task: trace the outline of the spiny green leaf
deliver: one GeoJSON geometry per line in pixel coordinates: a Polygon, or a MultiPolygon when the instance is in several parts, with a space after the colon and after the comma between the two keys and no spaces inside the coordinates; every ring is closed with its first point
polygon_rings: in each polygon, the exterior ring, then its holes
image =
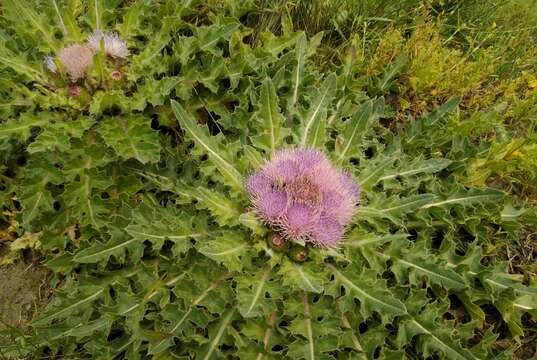
{"type": "Polygon", "coordinates": [[[425,122],[428,126],[432,126],[438,121],[446,114],[454,110],[459,104],[461,100],[461,96],[455,96],[437,108],[425,117],[425,122]]]}
{"type": "MultiPolygon", "coordinates": [[[[171,324],[171,326],[168,332],[171,334],[181,334],[183,327],[185,327],[190,316],[192,316],[197,306],[219,286],[223,280],[229,276],[229,274],[224,274],[211,283],[205,288],[204,288],[197,294],[195,296],[192,301],[187,307],[185,311],[178,312],[174,310],[174,314],[176,318],[171,324]]],[[[171,337],[154,343],[150,345],[150,354],[157,354],[165,350],[173,344],[171,337]]]]}
{"type": "Polygon", "coordinates": [[[103,295],[104,289],[96,289],[93,292],[83,295],[72,300],[66,300],[64,303],[63,301],[61,306],[55,307],[48,311],[42,316],[35,321],[34,320],[34,324],[39,326],[47,324],[54,320],[64,318],[68,316],[74,312],[80,311],[84,307],[96,300],[103,295]]]}
{"type": "Polygon", "coordinates": [[[19,56],[17,56],[6,51],[5,54],[0,54],[0,63],[4,64],[12,69],[16,72],[27,77],[29,81],[30,80],[37,81],[41,83],[45,83],[44,74],[26,61],[26,60],[19,56]]]}
{"type": "Polygon", "coordinates": [[[84,132],[90,128],[93,124],[95,120],[82,116],[72,121],[62,121],[62,119],[56,119],[56,123],[50,123],[27,148],[30,153],[35,153],[51,151],[57,149],[61,151],[67,151],[71,146],[70,139],[79,139],[83,136],[84,132]]]}
{"type": "Polygon", "coordinates": [[[365,168],[361,169],[358,181],[362,189],[368,190],[379,181],[380,178],[387,168],[388,168],[394,163],[395,159],[392,157],[378,157],[380,158],[368,162],[365,168]]]}
{"type": "Polygon", "coordinates": [[[47,188],[48,183],[56,184],[60,184],[63,180],[61,172],[57,169],[46,159],[39,159],[31,162],[27,165],[27,170],[23,184],[24,186],[20,198],[24,210],[22,214],[23,218],[23,224],[26,226],[33,220],[39,216],[41,212],[52,211],[54,200],[51,193],[47,188]]]}
{"type": "Polygon", "coordinates": [[[428,344],[424,346],[437,350],[436,349],[445,354],[450,358],[455,359],[477,359],[473,354],[459,345],[452,342],[450,338],[442,334],[437,331],[438,327],[428,328],[426,324],[413,319],[412,324],[416,326],[416,332],[423,336],[427,337],[427,340],[425,340],[428,344]]]}
{"type": "Polygon", "coordinates": [[[140,242],[147,240],[150,241],[155,249],[160,249],[166,239],[173,242],[175,252],[185,252],[190,248],[190,244],[189,240],[201,238],[208,235],[205,229],[195,229],[185,218],[181,216],[182,214],[168,208],[163,208],[158,211],[154,210],[141,211],[134,213],[133,220],[124,230],[135,239],[140,242]]]}
{"type": "Polygon", "coordinates": [[[104,189],[111,185],[111,180],[102,173],[97,171],[91,171],[88,173],[79,174],[79,181],[72,181],[66,186],[63,194],[63,198],[70,207],[71,216],[77,217],[81,224],[92,224],[96,229],[105,225],[105,217],[109,210],[104,200],[94,192],[94,189],[104,189]]]}
{"type": "Polygon", "coordinates": [[[144,12],[147,8],[148,4],[142,0],[138,0],[128,8],[123,17],[123,21],[119,27],[119,32],[124,39],[128,40],[133,37],[140,32],[141,28],[140,24],[143,18],[144,12]]]}
{"type": "Polygon", "coordinates": [[[375,217],[386,218],[394,222],[400,222],[402,216],[421,208],[431,203],[431,200],[435,197],[431,194],[421,194],[400,199],[396,198],[390,198],[382,200],[376,200],[370,204],[370,206],[360,208],[359,213],[363,216],[375,218],[375,217]]]}
{"type": "Polygon", "coordinates": [[[218,348],[222,337],[225,333],[231,329],[231,321],[235,313],[235,309],[231,309],[223,314],[220,322],[212,335],[212,340],[206,345],[202,349],[198,354],[197,358],[201,360],[208,360],[212,358],[214,353],[218,351],[218,348]]]}
{"type": "Polygon", "coordinates": [[[71,6],[66,6],[62,8],[64,9],[59,9],[59,15],[63,20],[64,23],[67,30],[67,37],[74,41],[83,41],[85,37],[83,35],[79,26],[76,21],[75,16],[73,12],[73,5],[71,6]]]}
{"type": "Polygon", "coordinates": [[[290,346],[290,355],[297,359],[301,359],[314,360],[314,359],[323,358],[323,356],[319,354],[319,342],[314,338],[309,299],[308,298],[307,293],[303,293],[304,318],[295,319],[291,327],[292,331],[299,333],[306,337],[307,340],[305,344],[299,344],[298,341],[290,346]]]}
{"type": "Polygon", "coordinates": [[[381,93],[387,92],[390,88],[393,82],[394,78],[396,78],[407,65],[409,60],[404,56],[399,56],[394,62],[390,64],[384,72],[383,76],[379,79],[378,83],[377,88],[381,93]]]}
{"type": "Polygon", "coordinates": [[[228,181],[229,185],[238,190],[242,189],[243,185],[243,180],[242,176],[233,165],[231,161],[225,158],[224,152],[220,151],[210,136],[202,128],[198,126],[194,119],[190,116],[178,102],[172,100],[172,107],[175,114],[185,132],[201,147],[202,147],[212,161],[227,181],[228,181]]]}
{"type": "Polygon", "coordinates": [[[33,30],[34,34],[44,41],[52,50],[57,50],[57,42],[53,36],[54,32],[52,28],[45,19],[36,12],[33,8],[15,0],[5,0],[4,5],[7,10],[9,10],[10,14],[17,23],[22,20],[28,25],[28,27],[20,26],[14,26],[14,28],[20,31],[28,31],[33,30]]]}
{"type": "Polygon", "coordinates": [[[103,137],[106,143],[110,146],[122,157],[126,159],[133,158],[144,164],[150,162],[157,162],[160,158],[160,152],[161,148],[159,142],[158,134],[151,129],[148,119],[144,117],[131,115],[126,117],[120,116],[107,118],[101,124],[98,131],[103,137]]]}
{"type": "Polygon", "coordinates": [[[138,173],[152,182],[162,191],[170,191],[182,197],[188,201],[195,200],[197,209],[208,209],[215,218],[218,223],[222,225],[232,225],[237,224],[241,214],[235,203],[222,194],[201,186],[190,186],[181,181],[174,180],[174,179],[146,172],[140,172],[138,173]]]}
{"type": "Polygon", "coordinates": [[[441,354],[450,359],[477,359],[477,357],[468,350],[462,347],[460,343],[453,339],[453,335],[454,329],[446,324],[437,323],[435,320],[438,314],[446,309],[438,307],[433,305],[428,305],[419,314],[412,316],[404,317],[401,323],[402,327],[397,340],[400,345],[404,344],[411,340],[413,336],[419,335],[419,345],[425,357],[435,353],[441,354]]]}
{"type": "Polygon", "coordinates": [[[361,157],[361,144],[363,136],[368,129],[378,117],[384,105],[384,101],[381,97],[381,99],[367,101],[360,105],[354,114],[351,119],[347,120],[340,139],[336,140],[335,153],[337,162],[341,163],[345,159],[352,157],[352,156],[361,157]]]}
{"type": "Polygon", "coordinates": [[[217,262],[222,263],[231,271],[240,270],[243,268],[245,258],[248,254],[250,245],[248,243],[240,233],[227,233],[213,239],[201,240],[199,243],[198,248],[199,252],[217,262]]]}
{"type": "Polygon", "coordinates": [[[404,239],[408,238],[409,234],[404,233],[396,234],[392,234],[376,236],[371,236],[355,233],[351,233],[344,241],[343,246],[351,248],[357,248],[364,247],[368,246],[381,245],[390,241],[400,239],[404,239]]]}
{"type": "Polygon", "coordinates": [[[79,337],[83,337],[90,336],[96,332],[101,331],[105,329],[109,329],[113,322],[109,319],[104,318],[101,318],[85,323],[82,322],[77,325],[73,327],[63,324],[58,326],[48,327],[46,333],[47,334],[46,339],[51,341],[55,341],[63,338],[71,336],[81,338],[79,337]]]}
{"type": "Polygon", "coordinates": [[[389,171],[383,174],[383,176],[378,179],[379,181],[386,180],[394,179],[398,177],[405,177],[412,176],[417,174],[426,173],[432,173],[440,171],[448,166],[452,162],[447,159],[429,159],[415,162],[411,164],[407,165],[403,168],[395,169],[393,171],[389,171]]]}
{"type": "Polygon", "coordinates": [[[331,102],[336,89],[336,76],[332,73],[324,81],[320,88],[319,94],[312,102],[306,115],[302,121],[302,128],[300,134],[301,139],[300,144],[302,147],[311,146],[313,147],[318,146],[324,142],[324,129],[325,125],[323,119],[326,115],[326,109],[331,102]]]}
{"type": "Polygon", "coordinates": [[[278,105],[277,94],[271,79],[267,78],[263,83],[261,87],[260,98],[260,107],[257,116],[262,129],[260,134],[252,138],[253,145],[264,150],[269,154],[274,153],[281,145],[285,133],[282,128],[284,123],[284,119],[280,112],[280,109],[278,105]]]}
{"type": "Polygon", "coordinates": [[[493,296],[498,296],[505,290],[512,290],[521,295],[530,295],[537,296],[537,288],[526,286],[517,281],[521,279],[520,275],[503,273],[497,270],[489,269],[483,269],[480,273],[471,272],[471,275],[476,276],[482,281],[485,287],[490,289],[493,296]]]}
{"type": "Polygon", "coordinates": [[[270,304],[271,300],[264,297],[267,290],[268,283],[271,276],[271,267],[266,267],[268,268],[261,269],[252,276],[245,276],[237,277],[237,297],[239,304],[239,311],[244,318],[260,316],[268,312],[264,308],[271,308],[270,304]]]}
{"type": "Polygon", "coordinates": [[[292,32],[283,36],[279,37],[275,36],[272,32],[265,32],[261,34],[262,44],[262,50],[267,53],[271,56],[275,58],[286,49],[287,49],[293,46],[301,35],[301,33],[297,32],[292,32]]]}
{"type": "Polygon", "coordinates": [[[292,94],[288,103],[288,109],[290,110],[294,109],[299,97],[299,88],[303,80],[304,74],[305,61],[306,53],[307,39],[305,34],[301,34],[296,43],[295,51],[296,55],[296,65],[293,70],[292,77],[292,94]]]}
{"type": "Polygon", "coordinates": [[[325,280],[323,276],[323,273],[318,271],[315,266],[310,263],[299,264],[286,260],[281,265],[279,272],[282,278],[283,283],[292,289],[300,289],[307,292],[320,293],[323,291],[325,280]]]}
{"type": "MultiPolygon", "coordinates": [[[[418,277],[425,277],[433,284],[437,284],[446,287],[447,289],[460,290],[466,289],[468,286],[462,277],[454,271],[432,261],[424,256],[420,257],[415,254],[410,254],[404,258],[392,257],[395,261],[395,265],[392,266],[392,271],[398,272],[397,267],[400,266],[415,272],[418,277]]],[[[416,283],[416,281],[411,280],[411,283],[416,283]]]]}
{"type": "Polygon", "coordinates": [[[255,214],[256,213],[252,211],[241,214],[239,217],[239,222],[243,225],[249,228],[256,234],[260,236],[264,236],[267,232],[266,228],[262,223],[261,219],[259,219],[259,216],[255,214]]]}
{"type": "Polygon", "coordinates": [[[12,137],[16,137],[21,141],[26,141],[30,137],[32,128],[44,127],[49,123],[51,114],[41,113],[40,116],[36,116],[29,113],[24,113],[19,116],[19,121],[11,119],[1,124],[0,129],[0,141],[6,141],[12,137]]]}
{"type": "Polygon", "coordinates": [[[206,51],[211,52],[216,55],[219,55],[219,50],[216,46],[218,42],[222,39],[229,39],[231,35],[234,31],[238,29],[239,24],[235,22],[231,22],[227,24],[215,24],[206,27],[202,26],[195,28],[196,36],[198,40],[198,47],[200,51],[206,51]]]}
{"type": "Polygon", "coordinates": [[[404,304],[390,293],[383,281],[377,280],[373,283],[368,279],[362,278],[354,274],[340,272],[334,265],[327,265],[328,267],[338,280],[349,292],[361,302],[360,312],[366,317],[370,315],[372,311],[377,311],[382,318],[392,318],[395,316],[403,315],[407,312],[404,304]]]}
{"type": "Polygon", "coordinates": [[[207,208],[216,218],[219,223],[223,225],[225,224],[230,225],[237,224],[241,214],[235,203],[220,193],[211,190],[200,186],[196,187],[186,186],[188,185],[178,184],[175,188],[175,192],[178,194],[198,201],[199,202],[195,205],[200,208],[207,208]]]}
{"type": "Polygon", "coordinates": [[[434,207],[447,207],[458,204],[465,206],[471,206],[479,204],[494,202],[501,200],[505,195],[505,193],[501,191],[493,189],[472,189],[465,193],[458,193],[451,196],[444,200],[441,200],[430,202],[421,206],[422,209],[426,209],[434,207]]]}
{"type": "Polygon", "coordinates": [[[77,253],[73,259],[73,261],[80,263],[96,263],[100,261],[107,261],[110,256],[114,255],[116,256],[122,254],[128,248],[134,244],[140,242],[139,238],[134,238],[124,237],[117,240],[113,240],[108,243],[96,244],[77,253]]]}

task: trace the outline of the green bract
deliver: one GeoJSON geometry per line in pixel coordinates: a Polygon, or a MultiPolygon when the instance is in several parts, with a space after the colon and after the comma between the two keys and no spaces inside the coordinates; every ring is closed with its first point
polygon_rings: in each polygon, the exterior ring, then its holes
{"type": "Polygon", "coordinates": [[[512,195],[492,187],[468,185],[466,172],[470,162],[483,156],[487,145],[471,142],[459,129],[466,116],[459,110],[460,96],[447,99],[442,105],[388,128],[385,123],[394,117],[394,108],[380,95],[388,86],[380,80],[377,93],[361,85],[359,60],[345,55],[322,71],[315,61],[322,34],[309,39],[304,33],[292,31],[285,21],[279,34],[255,33],[243,19],[254,7],[253,1],[136,1],[123,5],[117,1],[74,2],[60,6],[54,1],[28,6],[17,0],[4,0],[0,22],[0,85],[0,114],[1,198],[5,203],[4,221],[18,224],[18,235],[33,234],[38,238],[46,266],[54,272],[51,282],[56,292],[47,309],[0,351],[5,356],[36,358],[47,355],[69,358],[324,359],[392,359],[437,357],[451,359],[511,358],[510,350],[500,353],[490,346],[498,338],[498,330],[485,322],[485,311],[497,310],[514,338],[525,336],[521,318],[537,314],[537,288],[509,273],[504,263],[486,264],[482,244],[499,241],[519,228],[523,210],[515,209],[512,195]],[[296,243],[280,252],[270,246],[271,233],[252,212],[243,181],[279,148],[316,147],[361,184],[361,204],[341,246],[336,249],[303,248],[296,243]],[[96,29],[114,30],[126,41],[131,53],[122,69],[125,78],[117,84],[108,78],[109,64],[95,57],[96,66],[79,85],[89,93],[87,99],[67,96],[67,82],[45,70],[41,58],[72,42],[80,42],[96,29]],[[304,251],[302,263],[295,252],[304,251]]]}

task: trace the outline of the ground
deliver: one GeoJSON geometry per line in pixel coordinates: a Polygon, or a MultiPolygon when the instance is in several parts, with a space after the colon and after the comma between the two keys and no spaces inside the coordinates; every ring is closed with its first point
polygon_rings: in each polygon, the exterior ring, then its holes
{"type": "MultiPolygon", "coordinates": [[[[45,308],[51,296],[49,284],[50,272],[40,265],[36,259],[27,259],[13,264],[0,267],[0,330],[6,330],[12,327],[20,327],[31,320],[36,313],[45,308]]],[[[0,344],[10,344],[10,338],[0,336],[0,344]]]]}

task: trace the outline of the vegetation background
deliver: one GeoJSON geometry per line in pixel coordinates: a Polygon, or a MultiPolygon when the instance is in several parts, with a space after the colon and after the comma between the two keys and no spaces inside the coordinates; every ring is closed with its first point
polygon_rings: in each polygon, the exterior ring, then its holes
{"type": "MultiPolygon", "coordinates": [[[[282,358],[493,358],[505,354],[506,358],[528,359],[537,357],[536,287],[537,227],[537,6],[537,0],[338,0],[78,1],[3,0],[0,6],[0,205],[0,283],[0,357],[7,358],[134,358],[160,356],[197,357],[282,358]],[[384,101],[361,143],[351,143],[357,154],[342,155],[342,165],[361,180],[388,157],[394,173],[377,174],[379,183],[365,184],[365,209],[348,238],[370,232],[408,235],[409,242],[377,245],[392,259],[369,264],[373,249],[343,252],[374,271],[390,268],[391,276],[374,276],[377,286],[400,284],[395,296],[409,308],[421,297],[431,299],[426,308],[429,333],[411,327],[413,317],[393,321],[397,336],[382,314],[374,316],[342,300],[343,314],[334,321],[330,299],[345,295],[329,286],[333,279],[305,271],[310,287],[298,278],[266,291],[270,298],[288,298],[286,305],[253,302],[249,310],[261,317],[246,322],[224,305],[234,301],[235,286],[254,291],[258,282],[267,280],[264,272],[247,272],[257,261],[246,257],[228,260],[198,254],[214,254],[215,249],[175,244],[167,233],[196,237],[193,231],[239,227],[232,218],[248,205],[218,173],[209,153],[183,139],[188,120],[176,120],[169,98],[179,100],[208,130],[206,134],[227,160],[240,154],[234,166],[245,174],[267,153],[263,141],[247,140],[262,135],[264,112],[275,108],[298,126],[282,130],[282,143],[297,143],[304,114],[323,88],[333,90],[332,101],[324,103],[327,141],[319,140],[330,154],[342,154],[337,139],[347,142],[344,123],[364,101],[384,101]],[[65,83],[52,77],[41,64],[43,56],[56,52],[65,44],[82,40],[99,27],[120,32],[133,56],[119,68],[126,76],[120,85],[106,80],[105,67],[97,65],[86,83],[88,97],[68,97],[65,83]],[[448,199],[464,190],[488,200],[425,213],[417,208],[382,216],[377,212],[407,199],[416,200],[423,190],[448,199]],[[427,259],[433,253],[439,264],[457,269],[412,276],[394,265],[400,250],[427,259]],[[311,335],[312,320],[298,310],[319,287],[331,295],[319,298],[318,328],[311,335]],[[181,330],[187,348],[172,340],[178,315],[169,306],[210,331],[204,335],[193,325],[181,330]],[[432,171],[406,178],[404,169],[419,169],[430,158],[450,161],[432,171]],[[464,295],[457,286],[476,268],[481,275],[464,295]],[[301,78],[299,99],[292,98],[292,74],[301,78]],[[504,284],[505,292],[484,285],[488,275],[504,284]],[[148,228],[163,236],[147,239],[134,234],[148,228]],[[210,300],[195,296],[204,286],[216,292],[210,300]],[[446,118],[441,126],[420,124],[435,118],[446,118]],[[285,314],[276,326],[272,318],[277,309],[285,314]],[[250,275],[229,280],[228,271],[250,275]],[[282,100],[263,104],[273,92],[282,100]],[[270,341],[264,329],[277,326],[270,341]],[[329,74],[337,76],[337,85],[331,86],[329,74]],[[173,287],[182,275],[186,285],[173,287]],[[215,279],[231,284],[218,288],[215,279]],[[236,326],[221,333],[231,320],[236,326]],[[325,338],[338,337],[337,346],[325,338]],[[445,326],[449,333],[432,332],[445,326]],[[210,268],[212,280],[205,277],[210,268]]],[[[263,233],[253,219],[240,218],[255,235],[263,233]]],[[[245,318],[244,301],[238,290],[239,313],[245,318]]],[[[331,264],[330,254],[313,262],[331,264]]],[[[199,135],[194,129],[185,139],[199,135]]]]}

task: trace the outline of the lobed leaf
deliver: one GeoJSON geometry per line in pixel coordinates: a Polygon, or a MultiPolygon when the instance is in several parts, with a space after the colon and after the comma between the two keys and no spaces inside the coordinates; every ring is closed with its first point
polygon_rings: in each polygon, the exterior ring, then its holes
{"type": "Polygon", "coordinates": [[[150,128],[150,124],[145,117],[131,115],[126,117],[121,116],[106,118],[100,125],[98,130],[105,142],[115,150],[118,155],[126,159],[133,158],[144,164],[159,161],[161,148],[159,142],[158,134],[150,128]]]}
{"type": "Polygon", "coordinates": [[[376,279],[372,283],[371,279],[364,278],[347,272],[343,273],[338,270],[332,265],[326,265],[336,278],[347,290],[354,297],[358,299],[361,303],[360,310],[364,317],[370,316],[373,311],[377,312],[383,319],[390,319],[396,316],[405,315],[407,311],[404,304],[390,293],[383,281],[376,279]]]}
{"type": "Polygon", "coordinates": [[[198,126],[194,119],[190,116],[178,102],[172,100],[172,108],[179,122],[187,134],[193,139],[195,143],[202,147],[209,157],[209,158],[215,165],[231,187],[237,190],[243,189],[243,180],[242,176],[233,165],[231,161],[227,157],[224,152],[219,150],[217,145],[207,133],[202,128],[198,126]]]}

